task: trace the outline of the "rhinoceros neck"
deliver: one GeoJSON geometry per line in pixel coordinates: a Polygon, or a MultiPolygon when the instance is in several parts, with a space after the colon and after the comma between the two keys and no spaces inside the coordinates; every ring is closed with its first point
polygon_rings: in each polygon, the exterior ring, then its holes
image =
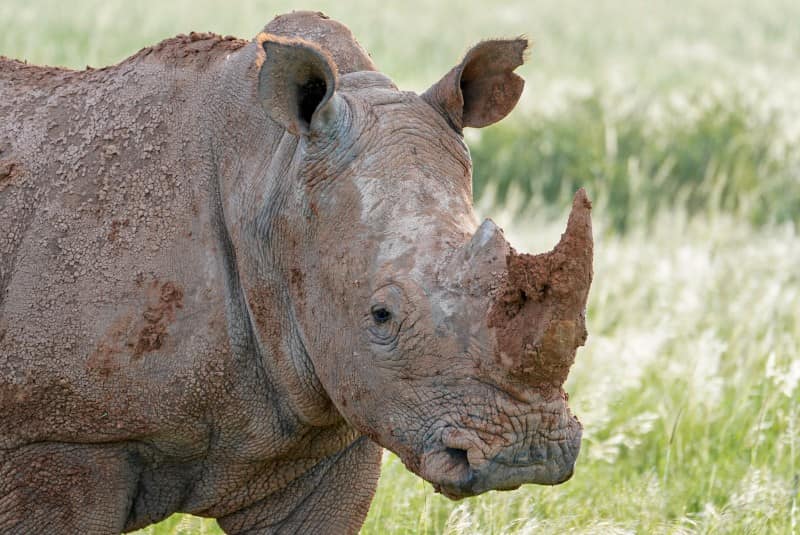
{"type": "Polygon", "coordinates": [[[236,303],[236,312],[228,315],[232,324],[246,325],[254,356],[262,366],[270,389],[279,393],[279,398],[287,403],[287,409],[303,424],[316,427],[338,426],[342,421],[316,376],[295,317],[288,285],[292,275],[288,253],[293,247],[284,242],[286,225],[302,225],[302,210],[297,201],[300,186],[295,167],[302,145],[299,139],[268,118],[258,95],[258,65],[254,43],[226,60],[223,93],[220,99],[224,104],[215,109],[213,122],[220,131],[216,136],[232,141],[214,148],[223,231],[235,262],[229,266],[231,283],[228,303],[236,303]]]}

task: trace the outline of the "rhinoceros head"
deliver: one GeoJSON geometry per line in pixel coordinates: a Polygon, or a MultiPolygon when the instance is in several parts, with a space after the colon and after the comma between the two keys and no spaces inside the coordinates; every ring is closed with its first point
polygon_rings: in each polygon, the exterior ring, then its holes
{"type": "Polygon", "coordinates": [[[589,201],[582,190],[576,194],[566,231],[553,251],[538,255],[517,254],[491,220],[479,225],[472,207],[471,160],[461,134],[463,128],[488,126],[510,113],[521,93],[524,81],[512,71],[522,63],[526,40],[486,41],[471,49],[464,60],[422,95],[398,90],[387,77],[370,69],[340,74],[330,53],[309,42],[262,34],[259,93],[269,116],[299,140],[292,158],[277,170],[291,186],[263,217],[273,242],[281,245],[270,253],[285,282],[289,320],[297,334],[292,345],[296,367],[308,373],[341,418],[402,458],[405,465],[452,499],[496,489],[511,489],[525,483],[557,484],[569,478],[580,446],[581,426],[569,410],[563,385],[577,350],[586,340],[585,307],[592,274],[592,242],[589,201]]]}

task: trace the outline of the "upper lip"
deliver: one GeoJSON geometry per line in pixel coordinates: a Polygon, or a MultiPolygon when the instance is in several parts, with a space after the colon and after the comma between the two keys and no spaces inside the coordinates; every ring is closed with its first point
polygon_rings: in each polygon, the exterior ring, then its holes
{"type": "Polygon", "coordinates": [[[561,440],[546,440],[529,447],[507,446],[489,458],[473,459],[475,450],[468,435],[456,432],[444,433],[436,447],[423,454],[419,474],[434,485],[435,490],[452,499],[458,499],[479,494],[489,490],[512,490],[526,483],[534,483],[555,485],[565,481],[571,477],[580,445],[581,432],[579,426],[569,438],[563,437],[564,430],[557,434],[562,435],[561,440]]]}
{"type": "Polygon", "coordinates": [[[438,449],[427,452],[422,456],[421,476],[432,483],[436,491],[455,499],[471,495],[470,490],[476,477],[476,472],[470,465],[467,459],[467,451],[443,446],[438,449]]]}

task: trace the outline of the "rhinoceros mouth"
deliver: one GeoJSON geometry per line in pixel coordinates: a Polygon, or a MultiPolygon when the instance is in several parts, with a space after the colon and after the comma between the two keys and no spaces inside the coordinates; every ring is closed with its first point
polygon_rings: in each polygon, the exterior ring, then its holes
{"type": "Polygon", "coordinates": [[[436,492],[455,500],[477,495],[490,490],[515,490],[524,484],[557,485],[570,479],[573,474],[575,462],[579,451],[582,434],[580,424],[574,419],[573,424],[555,433],[559,438],[524,447],[510,446],[493,455],[490,459],[480,458],[472,448],[456,447],[445,440],[440,444],[422,455],[418,474],[433,485],[436,492]]]}
{"type": "Polygon", "coordinates": [[[474,483],[476,472],[469,464],[467,451],[462,449],[447,447],[429,452],[423,455],[420,475],[432,484],[436,492],[440,493],[452,499],[459,499],[476,494],[471,491],[474,483]]]}

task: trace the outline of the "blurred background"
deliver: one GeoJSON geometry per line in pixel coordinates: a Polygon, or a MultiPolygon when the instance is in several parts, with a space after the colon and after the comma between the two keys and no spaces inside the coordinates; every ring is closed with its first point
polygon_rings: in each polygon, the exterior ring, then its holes
{"type": "MultiPolygon", "coordinates": [[[[426,533],[800,533],[800,86],[800,2],[792,0],[615,1],[408,1],[380,7],[368,1],[236,1],[4,0],[0,5],[0,54],[36,63],[80,68],[110,65],[163,38],[195,30],[252,38],[274,15],[296,9],[318,9],[348,25],[379,67],[402,88],[421,92],[449,70],[472,44],[489,37],[526,35],[535,43],[526,64],[518,70],[528,81],[519,107],[496,126],[465,133],[474,161],[474,197],[480,215],[495,218],[517,248],[541,252],[554,244],[563,228],[572,193],[583,185],[595,203],[596,272],[588,310],[590,340],[579,352],[567,386],[573,409],[585,426],[584,443],[573,479],[560,487],[527,487],[455,502],[440,497],[387,453],[378,491],[362,534],[426,533]]],[[[140,533],[220,533],[214,521],[177,515],[140,533]]]]}

